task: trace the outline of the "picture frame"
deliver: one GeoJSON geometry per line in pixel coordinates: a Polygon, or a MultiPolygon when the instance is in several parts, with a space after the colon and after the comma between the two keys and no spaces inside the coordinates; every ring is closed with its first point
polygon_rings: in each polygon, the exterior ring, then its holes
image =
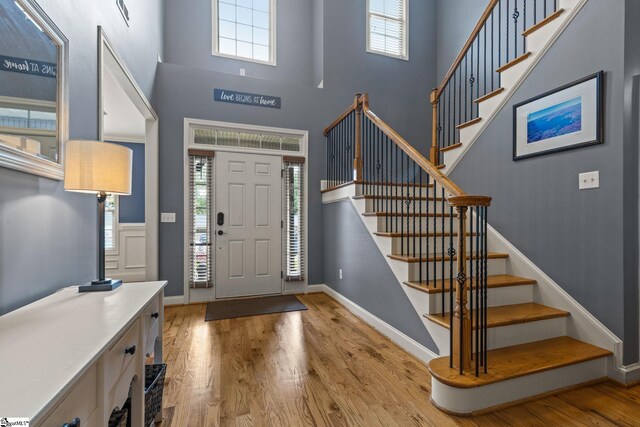
{"type": "Polygon", "coordinates": [[[513,106],[513,160],[516,161],[544,155],[603,143],[603,83],[604,71],[598,72],[519,103],[513,106]]]}

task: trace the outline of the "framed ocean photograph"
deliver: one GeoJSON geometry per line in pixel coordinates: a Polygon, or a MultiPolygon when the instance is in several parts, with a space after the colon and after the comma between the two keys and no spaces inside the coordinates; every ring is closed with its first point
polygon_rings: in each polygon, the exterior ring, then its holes
{"type": "Polygon", "coordinates": [[[536,156],[602,143],[603,139],[603,122],[602,118],[603,108],[603,71],[596,73],[513,106],[514,123],[513,160],[520,160],[536,156]]]}

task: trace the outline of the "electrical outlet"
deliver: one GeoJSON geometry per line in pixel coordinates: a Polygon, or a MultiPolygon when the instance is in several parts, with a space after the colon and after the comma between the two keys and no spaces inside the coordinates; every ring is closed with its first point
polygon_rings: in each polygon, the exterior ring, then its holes
{"type": "Polygon", "coordinates": [[[246,70],[244,68],[240,68],[240,76],[245,76],[246,74],[246,70]]]}
{"type": "Polygon", "coordinates": [[[579,174],[579,189],[581,190],[588,189],[592,189],[599,188],[599,171],[594,171],[592,172],[588,172],[579,174]]]}
{"type": "Polygon", "coordinates": [[[174,213],[167,213],[163,212],[162,214],[161,212],[161,218],[160,218],[162,223],[175,223],[176,221],[176,214],[174,213]]]}
{"type": "Polygon", "coordinates": [[[339,279],[342,280],[343,278],[342,269],[339,269],[339,279]]]}

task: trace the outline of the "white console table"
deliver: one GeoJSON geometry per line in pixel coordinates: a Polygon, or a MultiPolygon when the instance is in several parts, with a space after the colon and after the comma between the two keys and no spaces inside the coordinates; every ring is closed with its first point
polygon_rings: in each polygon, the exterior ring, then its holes
{"type": "Polygon", "coordinates": [[[124,404],[132,384],[132,402],[130,415],[133,427],[141,427],[144,423],[144,365],[147,355],[154,354],[154,363],[162,363],[163,289],[168,282],[126,283],[112,292],[78,293],[76,286],[68,288],[0,317],[0,417],[30,417],[32,426],[61,427],[79,417],[81,427],[106,426],[112,410],[124,404]]]}

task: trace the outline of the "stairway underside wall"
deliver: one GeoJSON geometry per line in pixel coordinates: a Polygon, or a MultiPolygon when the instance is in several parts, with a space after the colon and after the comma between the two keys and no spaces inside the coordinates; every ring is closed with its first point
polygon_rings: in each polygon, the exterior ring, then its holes
{"type": "Polygon", "coordinates": [[[325,284],[369,312],[415,340],[437,354],[438,349],[419,316],[371,236],[351,202],[346,200],[323,205],[324,255],[324,272],[325,284]],[[342,268],[342,280],[339,272],[342,268]]]}

